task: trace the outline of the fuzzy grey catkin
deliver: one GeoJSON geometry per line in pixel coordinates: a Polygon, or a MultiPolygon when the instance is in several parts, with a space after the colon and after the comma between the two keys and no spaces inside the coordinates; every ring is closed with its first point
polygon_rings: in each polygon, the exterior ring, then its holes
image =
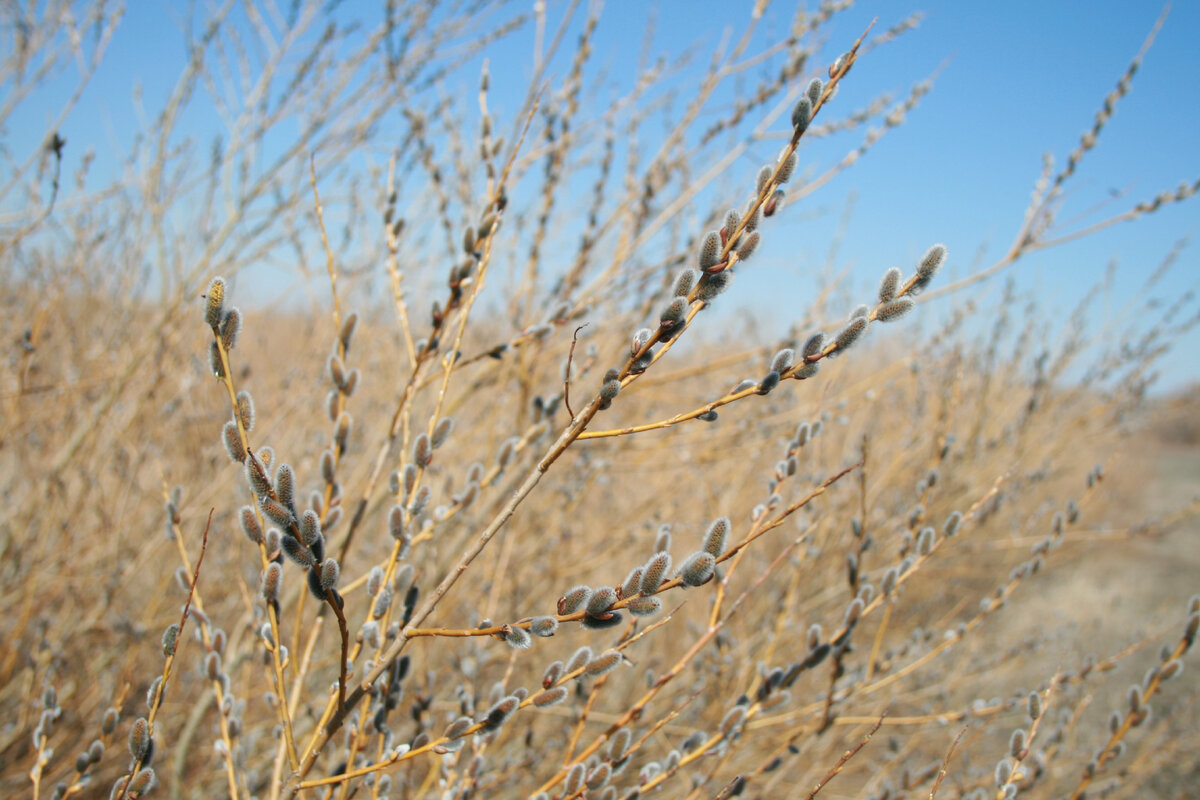
{"type": "Polygon", "coordinates": [[[239,463],[244,463],[246,459],[247,453],[244,447],[236,421],[230,420],[224,424],[222,432],[222,438],[227,454],[232,461],[239,463]]]}
{"type": "Polygon", "coordinates": [[[708,231],[702,240],[698,262],[700,270],[708,270],[715,266],[719,263],[721,251],[721,238],[719,232],[715,231],[708,231]]]}
{"type": "Polygon", "coordinates": [[[704,551],[698,551],[689,556],[679,570],[679,577],[684,585],[693,587],[702,585],[713,577],[715,566],[715,559],[711,553],[704,551]]]}
{"type": "Polygon", "coordinates": [[[686,298],[681,297],[677,297],[664,309],[660,316],[660,326],[665,329],[670,329],[679,325],[684,319],[687,313],[689,304],[686,298]]]}
{"type": "Polygon", "coordinates": [[[637,597],[629,601],[627,608],[631,615],[638,617],[646,617],[655,615],[661,610],[662,604],[660,598],[651,596],[653,597],[637,597]]]}
{"type": "Polygon", "coordinates": [[[778,161],[779,165],[776,177],[777,183],[782,184],[787,183],[793,175],[798,162],[798,156],[794,151],[788,154],[788,146],[781,151],[778,161]]]}
{"type": "Polygon", "coordinates": [[[798,100],[793,108],[791,116],[791,122],[796,134],[802,134],[807,128],[811,121],[814,103],[807,95],[798,100]]]}
{"type": "Polygon", "coordinates": [[[740,213],[735,209],[729,209],[724,216],[724,230],[727,236],[732,234],[738,227],[740,223],[741,217],[740,213]]]}
{"type": "Polygon", "coordinates": [[[233,307],[226,311],[222,318],[219,332],[222,343],[226,351],[231,351],[236,346],[242,327],[242,314],[238,308],[233,307]]]}
{"type": "Polygon", "coordinates": [[[617,397],[621,389],[621,381],[614,379],[604,380],[600,392],[600,397],[602,401],[610,402],[617,397]]]}
{"type": "Polygon", "coordinates": [[[899,288],[902,278],[901,270],[897,267],[891,267],[883,274],[878,291],[879,303],[886,303],[894,299],[899,288]]]}
{"type": "Polygon", "coordinates": [[[284,535],[281,540],[281,546],[285,554],[301,567],[309,568],[315,565],[315,558],[311,550],[306,547],[297,539],[290,535],[284,535]]]}
{"type": "Polygon", "coordinates": [[[648,596],[654,594],[658,589],[671,566],[672,559],[669,553],[664,550],[658,552],[646,563],[641,583],[641,594],[648,596]]]}
{"type": "Polygon", "coordinates": [[[686,297],[694,287],[700,275],[698,271],[688,268],[682,268],[677,275],[673,286],[672,293],[675,297],[686,297]]]}
{"type": "Polygon", "coordinates": [[[700,300],[708,303],[728,289],[733,280],[733,272],[725,271],[714,275],[708,275],[698,285],[696,297],[700,300]]]}
{"type": "Polygon", "coordinates": [[[426,467],[432,460],[432,446],[430,438],[427,434],[423,432],[419,434],[414,443],[412,453],[413,462],[420,467],[426,467]]]}
{"type": "Polygon", "coordinates": [[[719,558],[724,553],[726,542],[731,526],[730,518],[720,517],[713,521],[708,528],[705,535],[703,549],[715,558],[719,558]]]}
{"type": "Polygon", "coordinates": [[[810,100],[810,104],[815,107],[819,101],[824,90],[824,82],[819,78],[813,78],[806,88],[806,97],[810,100]]]}
{"type": "Polygon", "coordinates": [[[779,373],[783,373],[790,369],[794,362],[795,352],[790,348],[785,348],[780,350],[773,356],[770,366],[770,370],[779,373]]]}
{"type": "Polygon", "coordinates": [[[504,633],[504,641],[515,649],[522,650],[529,649],[532,644],[532,639],[528,631],[519,627],[515,627],[504,633]]]}
{"type": "Polygon", "coordinates": [[[825,342],[825,334],[819,331],[809,336],[802,348],[802,354],[805,359],[811,358],[820,354],[823,350],[825,342]]]}
{"type": "Polygon", "coordinates": [[[761,240],[761,234],[757,231],[753,231],[741,238],[737,247],[737,253],[739,260],[746,261],[754,252],[757,248],[761,240]]]}
{"type": "Polygon", "coordinates": [[[637,594],[640,590],[642,577],[644,570],[644,566],[640,565],[632,568],[620,586],[619,594],[622,599],[631,597],[637,594]]]}
{"type": "Polygon", "coordinates": [[[565,667],[562,661],[557,660],[548,665],[544,672],[541,684],[545,688],[549,688],[558,682],[564,671],[565,667]]]}
{"type": "Polygon", "coordinates": [[[544,708],[553,706],[562,702],[567,698],[568,692],[566,687],[560,686],[543,690],[532,698],[532,704],[539,708],[544,708]]]}
{"type": "Polygon", "coordinates": [[[334,558],[328,558],[321,564],[320,581],[320,586],[327,593],[336,588],[340,574],[340,565],[334,558]]]}
{"type": "Polygon", "coordinates": [[[770,184],[772,177],[774,173],[774,169],[769,165],[763,165],[760,169],[756,177],[756,194],[761,196],[770,184]]]}
{"type": "Polygon", "coordinates": [[[915,308],[916,302],[910,297],[901,297],[881,304],[877,308],[874,315],[876,320],[883,322],[891,322],[899,319],[915,308]]]}
{"type": "Polygon", "coordinates": [[[138,762],[144,762],[152,746],[148,722],[145,717],[139,717],[131,727],[129,739],[129,751],[133,759],[138,762]]]}
{"type": "Polygon", "coordinates": [[[559,623],[556,617],[552,616],[539,616],[533,618],[530,622],[529,632],[537,637],[549,637],[554,635],[558,628],[559,623]]]}
{"type": "Polygon", "coordinates": [[[243,428],[248,432],[253,430],[256,420],[255,406],[252,397],[248,391],[242,390],[237,393],[236,397],[237,413],[241,420],[243,428]]]}
{"type": "Polygon", "coordinates": [[[758,383],[756,392],[760,395],[766,395],[778,387],[780,380],[780,374],[775,371],[771,371],[758,383]]]}
{"type": "Polygon", "coordinates": [[[223,317],[226,288],[225,280],[220,277],[214,277],[208,287],[205,297],[206,301],[205,320],[209,328],[217,329],[223,317]]]}
{"type": "Polygon", "coordinates": [[[560,598],[558,606],[559,613],[565,615],[575,613],[585,606],[590,600],[592,596],[592,589],[585,585],[577,585],[569,590],[560,598]]]}
{"type": "Polygon", "coordinates": [[[861,336],[867,328],[868,324],[868,320],[864,317],[857,317],[848,324],[841,331],[836,338],[835,343],[837,348],[835,353],[844,351],[851,347],[861,336]]]}
{"type": "Polygon", "coordinates": [[[586,645],[582,645],[576,650],[566,664],[565,669],[566,673],[572,673],[586,666],[592,659],[593,654],[591,648],[586,645]]]}
{"type": "Polygon", "coordinates": [[[290,510],[282,504],[270,496],[264,495],[259,498],[260,508],[263,514],[273,522],[281,527],[286,529],[294,525],[296,521],[290,510]]]}
{"type": "Polygon", "coordinates": [[[586,773],[586,766],[582,763],[576,763],[570,769],[564,782],[564,796],[569,797],[579,793],[583,788],[584,780],[586,773]]]}
{"type": "Polygon", "coordinates": [[[590,677],[599,677],[609,673],[619,665],[622,659],[621,655],[618,651],[610,649],[588,662],[585,670],[585,674],[590,677]]]}
{"type": "Polygon", "coordinates": [[[431,437],[431,442],[432,448],[436,450],[443,445],[453,431],[455,423],[453,417],[443,417],[437,424],[431,437]]]}
{"type": "Polygon", "coordinates": [[[282,573],[282,566],[277,562],[270,562],[265,570],[263,574],[261,592],[264,599],[268,604],[277,603],[282,573]]]}
{"type": "Polygon", "coordinates": [[[963,518],[963,514],[958,511],[953,511],[947,518],[943,526],[943,532],[947,539],[956,535],[963,518]]]}
{"type": "Polygon", "coordinates": [[[617,601],[617,592],[611,587],[601,587],[594,590],[592,595],[587,604],[586,613],[592,616],[599,616],[609,611],[617,601]]]}

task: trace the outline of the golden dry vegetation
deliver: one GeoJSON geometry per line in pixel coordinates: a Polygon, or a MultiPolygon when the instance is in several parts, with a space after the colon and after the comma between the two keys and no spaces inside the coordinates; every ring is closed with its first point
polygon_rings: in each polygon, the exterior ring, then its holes
{"type": "MultiPolygon", "coordinates": [[[[251,66],[294,91],[246,96],[238,131],[212,158],[166,146],[188,91],[168,103],[129,174],[99,193],[58,172],[61,146],[52,138],[18,181],[32,211],[4,231],[0,546],[0,788],[6,796],[311,798],[526,797],[1186,797],[1200,775],[1196,669],[1184,659],[1200,624],[1195,393],[1171,399],[1147,394],[1155,364],[1197,319],[1190,297],[1109,349],[1088,324],[1094,293],[1064,318],[1014,288],[983,294],[981,280],[1079,230],[1057,222],[1064,191],[1132,79],[1127,72],[1069,161],[1047,167],[1010,252],[953,283],[936,273],[948,255],[939,245],[862,297],[837,282],[814,288],[786,340],[762,341],[752,324],[715,309],[749,303],[728,276],[752,269],[755,238],[786,235],[785,190],[802,197],[822,182],[792,177],[807,134],[859,136],[899,124],[928,85],[899,106],[856,117],[834,95],[852,65],[912,26],[873,30],[832,57],[816,43],[836,3],[796,20],[795,35],[762,54],[779,68],[717,126],[762,119],[791,136],[778,160],[711,208],[685,188],[730,153],[690,137],[706,128],[687,105],[662,150],[615,170],[611,154],[640,124],[638,89],[612,107],[583,108],[593,23],[576,42],[545,33],[546,47],[576,48],[567,73],[532,87],[521,117],[490,121],[486,74],[476,104],[486,123],[468,131],[436,90],[462,54],[518,27],[466,8],[431,16],[416,2],[373,30],[343,30],[305,3],[251,66]],[[306,299],[243,301],[239,276],[286,251],[309,276],[306,299]],[[369,124],[395,102],[412,108],[403,138],[364,180],[346,187],[339,160],[380,140],[369,124]],[[313,104],[330,112],[267,160],[254,145],[284,119],[314,120],[313,104]],[[567,177],[596,184],[589,210],[564,201],[567,177]],[[579,216],[569,238],[553,227],[566,214],[579,216]]],[[[74,58],[70,22],[46,13],[5,65],[9,78],[49,59],[74,58]]],[[[179,81],[186,88],[239,59],[235,39],[263,29],[241,26],[216,8],[206,53],[179,81]]],[[[737,46],[692,80],[695,109],[750,56],[737,46]]],[[[78,22],[99,58],[112,18],[102,6],[78,22]]],[[[1120,213],[1130,219],[1191,196],[1188,185],[1120,213]]],[[[1169,258],[1126,307],[1139,310],[1172,262],[1169,258]]]]}

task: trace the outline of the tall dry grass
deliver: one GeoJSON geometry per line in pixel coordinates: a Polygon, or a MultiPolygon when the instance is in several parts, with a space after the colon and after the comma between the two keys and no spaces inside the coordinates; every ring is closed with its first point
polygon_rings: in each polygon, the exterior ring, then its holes
{"type": "MultiPolygon", "coordinates": [[[[804,198],[850,166],[931,89],[922,81],[901,104],[845,110],[835,95],[855,63],[916,24],[869,32],[831,59],[817,45],[842,3],[797,15],[791,37],[752,53],[753,16],[698,76],[649,62],[631,93],[601,108],[588,101],[596,7],[573,42],[535,6],[528,19],[493,9],[391,3],[378,26],[345,27],[337,11],[303,3],[277,16],[270,5],[220,6],[196,30],[196,55],[115,180],[96,191],[86,171],[63,175],[65,143],[52,127],[36,151],[11,158],[2,254],[5,339],[0,622],[0,785],[8,796],[321,797],[858,797],[1185,796],[1197,769],[1196,685],[1183,660],[1200,622],[1188,556],[1198,502],[1158,488],[1152,431],[1194,426],[1194,411],[1146,398],[1156,364],[1198,319],[1191,297],[1140,322],[1171,256],[1106,327],[1090,325],[1095,293],[1064,318],[1011,287],[997,298],[973,289],[1024,256],[1190,197],[1190,183],[1083,230],[1058,221],[1071,179],[1129,87],[1140,53],[1062,168],[1048,162],[1008,253],[951,284],[936,274],[948,256],[932,222],[929,252],[859,298],[838,284],[817,288],[786,341],[763,341],[749,324],[713,321],[709,307],[754,302],[729,283],[752,263],[759,238],[787,235],[786,199],[804,198]],[[493,120],[485,71],[469,127],[440,89],[473,49],[530,26],[543,47],[522,110],[493,120]],[[286,260],[320,300],[238,310],[239,275],[286,260]],[[656,153],[631,146],[654,113],[649,87],[681,80],[685,100],[656,153]],[[180,121],[200,93],[234,125],[209,152],[187,143],[180,121]],[[794,174],[808,136],[860,136],[854,155],[801,181],[794,174]],[[738,169],[748,144],[784,132],[785,148],[754,177],[738,169]],[[776,69],[712,119],[712,98],[763,62],[776,69]],[[728,173],[740,188],[709,208],[701,199],[728,173]],[[362,152],[388,154],[363,175],[347,164],[362,152]],[[565,74],[552,74],[552,53],[574,46],[565,74]],[[951,309],[934,321],[928,299],[951,309]]],[[[3,64],[9,125],[55,70],[78,62],[83,92],[121,15],[102,2],[72,17],[66,3],[6,15],[22,36],[3,64]]]]}

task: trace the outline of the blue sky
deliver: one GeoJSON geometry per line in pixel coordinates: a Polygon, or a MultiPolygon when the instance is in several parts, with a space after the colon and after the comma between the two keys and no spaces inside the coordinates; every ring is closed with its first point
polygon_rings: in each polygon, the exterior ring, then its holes
{"type": "MultiPolygon", "coordinates": [[[[803,305],[848,203],[854,203],[837,256],[864,301],[887,266],[909,267],[931,243],[942,240],[951,248],[950,277],[962,277],[975,263],[990,264],[1005,251],[1020,223],[1045,151],[1062,163],[1152,27],[1162,8],[1147,2],[978,2],[918,0],[912,3],[861,2],[827,26],[826,63],[855,38],[874,16],[883,30],[913,11],[925,12],[919,28],[861,58],[828,111],[833,118],[886,90],[901,98],[915,82],[938,72],[935,86],[901,128],[889,132],[861,162],[817,193],[789,207],[777,226],[764,230],[764,250],[739,276],[737,300],[771,297],[765,336],[786,331],[789,311],[803,305]]],[[[1124,101],[1073,179],[1062,217],[1072,218],[1108,200],[1102,211],[1081,218],[1092,222],[1200,175],[1200,49],[1194,46],[1200,26],[1200,2],[1175,5],[1124,101]]],[[[113,170],[139,123],[131,98],[134,84],[143,85],[145,106],[152,117],[184,62],[182,23],[185,4],[132,1],[103,68],[63,133],[73,155],[92,145],[99,154],[97,171],[113,170]]],[[[1112,292],[1096,308],[1101,315],[1114,311],[1182,237],[1195,237],[1200,221],[1200,199],[1193,199],[1061,248],[1029,255],[1008,271],[1023,291],[1037,293],[1043,309],[1069,311],[1114,260],[1118,269],[1112,292]]],[[[597,31],[594,64],[609,85],[589,88],[594,103],[632,85],[648,13],[656,20],[655,50],[672,57],[691,51],[702,68],[727,26],[738,25],[750,2],[641,2],[609,0],[597,31]]],[[[492,105],[501,131],[509,131],[531,73],[531,27],[492,46],[448,81],[447,92],[471,99],[464,107],[473,113],[475,83],[483,56],[492,64],[492,105]]],[[[759,143],[700,204],[738,205],[760,162],[774,158],[779,142],[759,143]]],[[[1163,389],[1200,378],[1200,333],[1192,331],[1163,364],[1163,389]]],[[[1193,242],[1155,295],[1168,302],[1200,285],[1200,242],[1193,242]]],[[[803,146],[800,165],[819,172],[858,143],[861,132],[803,146]]],[[[49,102],[29,104],[5,135],[15,152],[49,119],[49,102]]],[[[796,6],[775,2],[759,26],[757,45],[784,36],[796,6]]],[[[205,105],[197,103],[187,118],[188,130],[203,141],[219,126],[205,105]]],[[[582,10],[549,77],[562,80],[584,15],[582,10]]],[[[1001,277],[975,291],[994,299],[1003,283],[1001,277]]],[[[550,1],[551,31],[566,5],[550,1]]],[[[945,313],[951,302],[935,301],[931,314],[945,313]]],[[[507,13],[524,10],[531,3],[515,3],[507,13]]]]}

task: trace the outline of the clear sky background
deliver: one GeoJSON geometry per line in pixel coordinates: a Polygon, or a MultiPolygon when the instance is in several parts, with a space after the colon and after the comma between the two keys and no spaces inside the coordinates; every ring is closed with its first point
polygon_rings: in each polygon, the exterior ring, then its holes
{"type": "MultiPolygon", "coordinates": [[[[832,119],[884,91],[902,99],[914,83],[937,73],[935,85],[901,128],[891,131],[856,165],[818,193],[793,205],[764,235],[764,250],[740,275],[734,303],[769,296],[767,334],[781,333],[814,291],[809,276],[823,268],[835,231],[852,202],[837,258],[864,300],[888,265],[909,268],[930,244],[942,240],[953,254],[948,277],[960,277],[1001,257],[1019,226],[1046,151],[1063,164],[1163,9],[1154,2],[968,2],[964,0],[914,0],[910,2],[861,2],[823,29],[829,41],[820,58],[827,64],[877,16],[882,31],[914,11],[925,12],[918,28],[861,58],[829,110],[832,119]]],[[[1117,112],[1073,179],[1062,217],[1094,222],[1200,175],[1200,1],[1177,2],[1117,112]]],[[[146,109],[157,110],[183,65],[184,3],[132,0],[102,70],[62,132],[70,146],[64,174],[87,145],[98,151],[96,174],[118,169],[122,152],[139,126],[132,88],[140,84],[146,109]]],[[[1060,309],[1064,317],[1115,261],[1117,278],[1092,315],[1094,325],[1121,306],[1181,238],[1196,237],[1200,216],[1199,197],[1054,250],[1029,255],[1008,271],[1023,291],[1037,293],[1043,309],[1060,309]]],[[[752,3],[609,1],[601,17],[593,57],[607,84],[588,85],[591,102],[603,102],[633,85],[646,21],[655,19],[654,50],[672,58],[690,51],[701,69],[728,26],[740,23],[752,3]]],[[[510,129],[532,72],[532,26],[490,47],[448,80],[446,91],[470,99],[463,107],[473,112],[475,85],[484,56],[492,63],[492,108],[502,131],[510,129]]],[[[781,142],[758,143],[701,202],[702,207],[739,205],[760,163],[772,160],[781,142]]],[[[1200,378],[1200,333],[1192,330],[1166,359],[1159,388],[1177,388],[1200,378]]],[[[1169,303],[1200,285],[1200,241],[1193,241],[1154,295],[1169,303]]],[[[800,166],[818,173],[859,143],[862,132],[803,145],[800,166]]],[[[25,118],[5,132],[10,148],[22,153],[50,118],[53,97],[22,109],[25,118]]],[[[785,35],[796,5],[775,1],[760,26],[755,43],[774,42],[785,35]]],[[[199,102],[186,117],[185,129],[205,142],[220,125],[199,102]]],[[[568,45],[548,73],[559,81],[566,75],[573,47],[568,45]]],[[[979,296],[996,299],[1004,278],[985,283],[979,296]]],[[[551,1],[548,28],[554,29],[566,5],[551,1]]],[[[344,12],[374,14],[376,5],[347,2],[344,12]]],[[[567,41],[573,43],[587,11],[582,7],[567,41]]],[[[512,4],[504,15],[527,10],[531,2],[512,4]]]]}

